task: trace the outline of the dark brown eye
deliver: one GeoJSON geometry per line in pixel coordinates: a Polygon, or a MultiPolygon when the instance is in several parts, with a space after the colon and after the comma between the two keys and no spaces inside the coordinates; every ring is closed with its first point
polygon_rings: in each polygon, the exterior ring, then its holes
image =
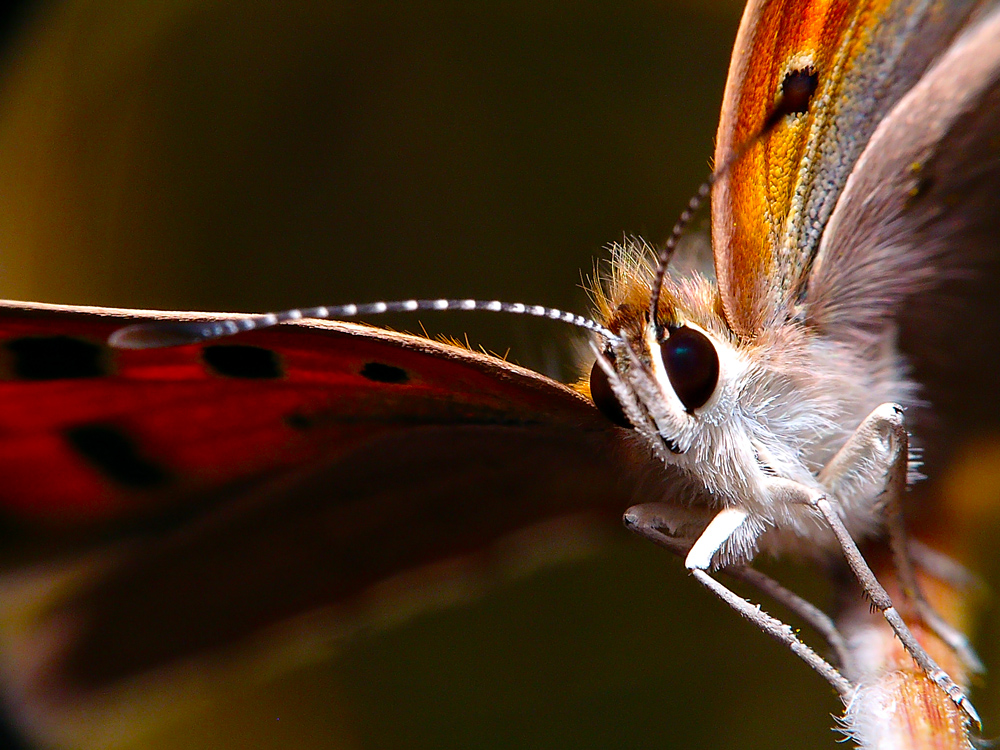
{"type": "Polygon", "coordinates": [[[692,327],[683,326],[669,332],[669,338],[662,342],[660,346],[662,360],[672,387],[687,411],[691,412],[705,404],[713,393],[718,381],[720,367],[717,351],[708,337],[692,327]]]}
{"type": "Polygon", "coordinates": [[[619,426],[631,429],[634,427],[626,416],[622,407],[612,389],[607,375],[598,362],[595,362],[590,375],[590,388],[592,399],[596,407],[613,423],[619,426]]]}

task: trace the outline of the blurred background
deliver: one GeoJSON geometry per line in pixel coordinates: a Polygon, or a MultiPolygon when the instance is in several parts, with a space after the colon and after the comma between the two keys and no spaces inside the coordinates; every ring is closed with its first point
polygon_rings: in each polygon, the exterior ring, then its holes
{"type": "MultiPolygon", "coordinates": [[[[0,297],[73,304],[240,311],[411,297],[474,296],[587,310],[580,283],[609,243],[633,234],[661,242],[708,168],[730,50],[742,8],[740,0],[628,0],[614,4],[555,0],[309,2],[64,0],[21,3],[5,21],[0,79],[0,297]]],[[[837,702],[826,684],[687,579],[678,561],[621,532],[617,542],[578,562],[542,569],[459,607],[422,614],[393,629],[362,634],[294,669],[243,684],[229,681],[176,722],[143,735],[144,748],[213,747],[458,748],[834,747],[837,702]]],[[[401,329],[458,335],[550,374],[572,377],[573,334],[545,321],[470,316],[375,319],[401,329]]],[[[995,689],[975,695],[988,731],[1000,725],[1000,699],[995,689]]],[[[822,601],[811,571],[783,566],[781,577],[822,601]]],[[[996,477],[973,466],[961,481],[979,482],[988,505],[996,477]]],[[[983,637],[985,656],[997,664],[995,637],[983,637]]],[[[7,747],[28,747],[11,735],[7,747]]]]}

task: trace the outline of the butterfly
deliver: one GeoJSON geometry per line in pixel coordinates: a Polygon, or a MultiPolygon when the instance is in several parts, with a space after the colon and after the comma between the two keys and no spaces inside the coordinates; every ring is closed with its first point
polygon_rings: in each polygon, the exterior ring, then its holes
{"type": "MultiPolygon", "coordinates": [[[[199,316],[9,304],[0,316],[3,351],[3,504],[10,523],[33,542],[30,549],[10,549],[16,563],[50,555],[81,562],[46,584],[57,600],[15,649],[15,694],[29,706],[67,705],[310,612],[357,609],[366,592],[401,573],[481,550],[527,526],[581,512],[626,521],[631,527],[683,554],[694,576],[726,598],[712,569],[730,567],[736,574],[762,550],[838,558],[843,546],[862,578],[865,560],[850,545],[893,526],[909,468],[905,414],[919,399],[893,339],[906,314],[948,269],[973,256],[990,219],[998,15],[991,3],[751,3],[740,31],[719,132],[712,203],[715,276],[663,277],[670,255],[650,269],[637,249],[623,250],[599,302],[595,360],[583,394],[518,367],[452,346],[344,323],[307,322],[214,338],[213,328],[126,328],[146,318],[188,320],[199,316]],[[178,334],[170,347],[123,349],[108,344],[161,343],[178,334]],[[980,169],[963,169],[974,153],[980,169]]],[[[756,622],[784,640],[849,696],[863,678],[825,662],[778,624],[757,616],[756,622]]],[[[972,710],[958,687],[930,661],[922,665],[963,709],[972,710]]],[[[892,617],[895,603],[869,584],[868,592],[892,617]]],[[[906,639],[907,623],[892,622],[906,639]]]]}

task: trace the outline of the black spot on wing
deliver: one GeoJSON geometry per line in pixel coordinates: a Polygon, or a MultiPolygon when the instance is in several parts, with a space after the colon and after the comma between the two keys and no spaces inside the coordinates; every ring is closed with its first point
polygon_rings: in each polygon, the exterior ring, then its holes
{"type": "Polygon", "coordinates": [[[365,364],[360,373],[365,378],[371,381],[392,384],[399,384],[406,383],[409,379],[408,373],[403,369],[398,367],[377,362],[369,362],[365,364]]]}
{"type": "Polygon", "coordinates": [[[306,431],[314,427],[316,422],[314,418],[304,414],[298,413],[291,413],[286,416],[284,421],[288,427],[298,431],[306,431]]]}
{"type": "Polygon", "coordinates": [[[789,71],[782,81],[780,95],[774,109],[765,122],[762,132],[769,131],[788,115],[806,113],[819,84],[819,75],[812,67],[803,69],[789,71]]]}
{"type": "Polygon", "coordinates": [[[89,463],[106,476],[121,485],[137,489],[151,489],[166,484],[171,477],[165,469],[141,454],[135,441],[120,428],[105,424],[89,424],[71,428],[65,431],[66,440],[73,449],[89,463]]]}
{"type": "Polygon", "coordinates": [[[801,69],[788,72],[782,82],[781,107],[787,114],[803,114],[807,112],[813,95],[818,87],[818,75],[812,68],[801,69]]]}
{"type": "Polygon", "coordinates": [[[68,336],[49,336],[45,337],[27,337],[9,340],[3,345],[12,356],[12,373],[16,378],[35,381],[100,377],[107,374],[102,347],[92,342],[68,336]]]}
{"type": "Polygon", "coordinates": [[[253,346],[227,344],[205,346],[202,350],[202,358],[208,367],[217,374],[228,377],[250,379],[272,379],[282,377],[283,371],[278,356],[271,350],[253,346]]]}

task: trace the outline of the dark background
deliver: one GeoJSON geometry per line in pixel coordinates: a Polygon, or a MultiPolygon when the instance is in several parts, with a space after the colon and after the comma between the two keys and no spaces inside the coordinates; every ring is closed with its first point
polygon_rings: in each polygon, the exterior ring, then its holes
{"type": "MultiPolygon", "coordinates": [[[[609,243],[632,233],[660,242],[709,167],[718,108],[741,7],[739,0],[637,0],[613,4],[557,0],[466,2],[124,2],[72,0],[19,7],[5,31],[6,61],[0,85],[0,296],[53,302],[180,309],[253,310],[410,297],[477,296],[587,310],[580,280],[609,243]]],[[[678,561],[620,532],[617,542],[583,561],[540,570],[456,608],[417,615],[398,627],[355,636],[337,651],[262,681],[216,685],[180,722],[143,739],[141,747],[594,748],[836,747],[830,714],[840,710],[831,690],[788,653],[745,624],[683,574],[678,561]]],[[[569,375],[575,334],[546,321],[469,316],[379,320],[401,328],[461,335],[545,372],[569,375]]],[[[1000,700],[995,691],[975,696],[990,730],[1000,723],[1000,700]]],[[[784,568],[781,576],[823,600],[809,570],[784,568]]]]}

